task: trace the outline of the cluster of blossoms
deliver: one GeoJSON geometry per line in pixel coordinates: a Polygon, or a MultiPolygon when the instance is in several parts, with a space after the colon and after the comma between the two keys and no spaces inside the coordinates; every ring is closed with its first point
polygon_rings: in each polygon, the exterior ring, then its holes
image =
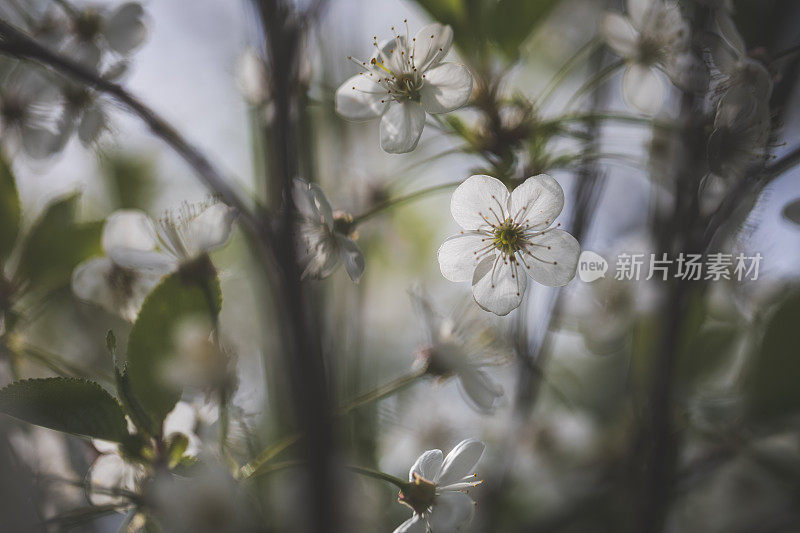
{"type": "MultiPolygon", "coordinates": [[[[42,158],[50,156],[62,150],[74,133],[85,146],[95,143],[110,123],[103,99],[94,89],[14,60],[0,59],[0,79],[3,83],[0,92],[0,131],[7,148],[14,150],[21,148],[29,157],[42,158]]],[[[76,6],[67,3],[53,2],[42,8],[32,1],[30,6],[13,3],[3,15],[8,20],[33,35],[49,49],[112,81],[118,80],[127,71],[130,54],[142,44],[147,36],[143,8],[138,2],[128,2],[113,8],[98,5],[76,6]]]]}

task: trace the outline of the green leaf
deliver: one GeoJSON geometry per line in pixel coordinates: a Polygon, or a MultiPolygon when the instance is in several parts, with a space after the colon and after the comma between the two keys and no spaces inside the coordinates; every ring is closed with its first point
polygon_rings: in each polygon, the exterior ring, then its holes
{"type": "Polygon", "coordinates": [[[91,381],[71,378],[46,378],[15,381],[0,391],[0,412],[32,424],[75,435],[112,441],[122,443],[128,439],[127,424],[122,409],[117,400],[96,383],[91,381]]]}
{"type": "Polygon", "coordinates": [[[153,290],[144,303],[129,336],[127,352],[127,375],[132,393],[151,418],[151,430],[158,434],[164,419],[179,400],[183,391],[164,377],[167,365],[174,360],[176,350],[175,339],[177,328],[187,320],[198,318],[215,323],[221,306],[221,294],[218,281],[208,259],[204,258],[166,278],[153,290]]]}
{"type": "Polygon", "coordinates": [[[18,271],[20,275],[35,285],[62,285],[69,282],[73,270],[81,262],[89,257],[101,253],[100,240],[102,229],[102,222],[79,224],[75,222],[78,194],[73,194],[51,203],[26,237],[18,271]]]}
{"type": "Polygon", "coordinates": [[[7,258],[13,248],[18,233],[21,214],[20,201],[18,195],[14,176],[11,167],[4,157],[0,154],[0,263],[7,258]]]}
{"type": "Polygon", "coordinates": [[[704,324],[701,329],[694,334],[685,347],[679,354],[677,373],[679,382],[685,386],[695,386],[711,375],[732,354],[732,349],[738,339],[738,328],[731,324],[721,322],[704,324]]]}
{"type": "Polygon", "coordinates": [[[558,4],[560,0],[498,0],[495,5],[489,24],[491,29],[489,38],[495,42],[507,57],[517,57],[520,47],[531,33],[550,11],[558,4]]]}
{"type": "Polygon", "coordinates": [[[558,4],[560,0],[417,0],[417,3],[437,21],[451,26],[454,32],[454,41],[457,47],[468,55],[481,55],[486,49],[487,43],[495,44],[498,50],[513,60],[519,54],[519,48],[536,27],[553,8],[558,4]]]}
{"type": "Polygon", "coordinates": [[[800,410],[800,358],[797,353],[800,341],[800,293],[795,293],[783,301],[768,321],[761,343],[754,355],[745,384],[745,390],[750,414],[755,418],[774,419],[797,414],[800,410]]]}

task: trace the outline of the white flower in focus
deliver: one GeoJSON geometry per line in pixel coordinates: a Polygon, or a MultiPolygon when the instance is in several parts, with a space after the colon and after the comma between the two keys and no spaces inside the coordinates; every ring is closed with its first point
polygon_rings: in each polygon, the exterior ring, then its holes
{"type": "Polygon", "coordinates": [[[504,393],[503,388],[492,379],[484,368],[495,363],[501,357],[496,334],[492,328],[482,321],[468,315],[473,306],[466,308],[456,316],[442,317],[434,311],[428,299],[418,292],[413,292],[412,297],[423,321],[426,345],[418,349],[418,364],[424,365],[427,374],[443,379],[453,377],[457,378],[460,391],[472,408],[483,413],[493,412],[504,393]]]}
{"type": "Polygon", "coordinates": [[[454,447],[447,457],[443,457],[442,451],[437,449],[426,451],[419,457],[410,470],[408,486],[400,492],[398,501],[410,507],[414,512],[413,516],[395,529],[393,533],[403,533],[448,532],[455,531],[472,520],[475,502],[466,494],[467,490],[482,483],[472,472],[483,454],[485,447],[483,443],[475,439],[466,439],[454,447]]]}
{"type": "Polygon", "coordinates": [[[689,28],[681,13],[677,3],[661,0],[627,0],[628,17],[615,13],[607,13],[600,24],[600,33],[609,46],[625,60],[627,66],[623,78],[623,94],[630,104],[644,112],[657,112],[664,99],[664,89],[657,70],[662,70],[680,85],[692,61],[689,51],[689,28]]]}
{"type": "Polygon", "coordinates": [[[358,282],[363,274],[365,263],[363,255],[357,244],[348,235],[348,216],[334,213],[324,193],[320,187],[300,179],[294,179],[294,200],[300,216],[299,229],[299,244],[303,258],[304,271],[301,276],[320,279],[331,275],[341,261],[352,281],[358,282]]]}
{"type": "Polygon", "coordinates": [[[528,179],[510,193],[504,184],[495,178],[483,175],[471,176],[455,190],[451,200],[451,210],[454,220],[465,230],[443,242],[438,252],[440,268],[444,277],[453,282],[472,281],[474,300],[484,309],[503,316],[519,306],[526,287],[526,274],[535,281],[547,286],[564,286],[575,276],[581,246],[572,235],[557,227],[550,227],[563,208],[565,195],[557,181],[548,175],[542,174],[528,179]]]}
{"type": "Polygon", "coordinates": [[[467,68],[460,64],[442,61],[449,52],[454,37],[451,27],[434,23],[423,28],[413,37],[398,35],[379,44],[376,37],[373,43],[376,49],[368,61],[359,61],[352,58],[364,71],[346,80],[336,92],[336,111],[348,120],[361,121],[380,118],[380,136],[382,149],[390,153],[404,153],[414,150],[422,133],[427,114],[447,113],[467,104],[472,88],[472,77],[467,68]]]}
{"type": "Polygon", "coordinates": [[[714,122],[714,130],[708,140],[708,158],[711,171],[723,178],[735,178],[741,176],[752,162],[766,157],[766,148],[769,137],[771,120],[767,103],[755,98],[749,88],[744,86],[732,88],[719,101],[714,122]]]}

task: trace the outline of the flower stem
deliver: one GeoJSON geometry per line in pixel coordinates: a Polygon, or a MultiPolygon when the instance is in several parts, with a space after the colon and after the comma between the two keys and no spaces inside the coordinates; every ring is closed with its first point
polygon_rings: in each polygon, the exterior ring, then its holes
{"type": "Polygon", "coordinates": [[[588,80],[574,93],[565,106],[565,109],[568,110],[583,96],[588,93],[591,89],[605,81],[625,64],[620,60],[609,65],[596,73],[593,77],[588,80]]]}
{"type": "MultiPolygon", "coordinates": [[[[425,374],[426,367],[420,369],[400,377],[371,391],[357,397],[342,407],[335,413],[339,416],[343,416],[362,406],[386,397],[408,386],[425,374]]],[[[303,434],[298,431],[271,445],[261,452],[257,457],[240,468],[239,472],[240,478],[245,479],[271,471],[271,467],[265,467],[267,463],[279,454],[300,440],[303,434]]]]}
{"type": "Polygon", "coordinates": [[[356,397],[338,410],[337,413],[341,417],[362,406],[384,398],[410,385],[425,374],[427,369],[425,366],[418,370],[411,372],[373,390],[356,397]]]}
{"type": "Polygon", "coordinates": [[[382,480],[393,484],[402,490],[408,485],[408,482],[394,476],[373,469],[355,466],[347,466],[346,468],[354,472],[364,476],[382,480]]]}
{"type": "Polygon", "coordinates": [[[582,60],[588,57],[599,47],[601,43],[599,39],[595,38],[589,41],[578,49],[564,64],[555,74],[544,88],[541,94],[537,97],[535,101],[538,107],[541,108],[541,104],[546,101],[565,78],[582,60]]]}
{"type": "Polygon", "coordinates": [[[352,222],[353,227],[378,214],[383,211],[426,196],[438,192],[461,185],[461,181],[457,181],[438,185],[419,190],[411,193],[384,201],[378,204],[361,214],[355,217],[352,222]]]}

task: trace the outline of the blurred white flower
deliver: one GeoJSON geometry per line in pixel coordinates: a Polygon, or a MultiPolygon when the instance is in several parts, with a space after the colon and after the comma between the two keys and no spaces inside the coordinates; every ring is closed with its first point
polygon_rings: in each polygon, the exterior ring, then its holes
{"type": "Polygon", "coordinates": [[[455,316],[441,316],[435,312],[427,298],[418,291],[412,293],[412,298],[422,318],[426,344],[418,350],[418,364],[424,365],[427,374],[444,379],[456,377],[461,391],[468,403],[477,411],[487,413],[493,411],[504,394],[503,388],[492,379],[485,369],[489,365],[495,364],[500,355],[497,344],[497,335],[489,325],[468,315],[473,306],[465,307],[455,316]]]}
{"type": "Polygon", "coordinates": [[[504,184],[495,178],[483,175],[471,176],[455,190],[451,200],[451,210],[454,220],[465,230],[445,240],[437,254],[443,277],[455,282],[472,281],[474,299],[482,308],[502,316],[519,306],[526,287],[526,273],[535,281],[547,286],[564,286],[574,277],[580,252],[580,245],[572,235],[557,227],[550,227],[563,208],[565,195],[557,181],[548,175],[542,174],[528,179],[510,193],[504,184]]]}
{"type": "MultiPolygon", "coordinates": [[[[100,454],[93,463],[88,473],[89,489],[89,499],[95,505],[120,504],[126,501],[125,493],[139,494],[140,485],[147,475],[149,469],[142,463],[124,456],[116,443],[93,439],[92,444],[100,454]]],[[[163,432],[167,440],[178,434],[183,435],[189,440],[184,455],[195,456],[200,452],[200,441],[195,432],[198,421],[198,412],[193,405],[180,401],[164,420],[163,432]]]]}
{"type": "Polygon", "coordinates": [[[151,270],[139,270],[123,267],[114,262],[108,255],[111,249],[130,239],[136,240],[136,234],[129,232],[128,225],[125,220],[129,215],[124,211],[119,211],[110,215],[105,222],[101,243],[106,256],[92,258],[78,265],[72,274],[72,291],[80,299],[94,303],[106,310],[131,321],[135,319],[146,297],[161,279],[163,272],[151,270]]]}
{"type": "Polygon", "coordinates": [[[719,101],[714,122],[714,130],[709,138],[708,147],[709,166],[712,172],[723,178],[735,178],[741,176],[752,162],[766,157],[766,148],[769,137],[771,120],[767,103],[755,98],[748,87],[741,86],[730,89],[719,101]]]}
{"type": "Polygon", "coordinates": [[[57,130],[56,120],[60,112],[58,91],[53,81],[40,72],[18,63],[4,63],[7,72],[0,72],[0,138],[7,148],[14,149],[21,147],[28,156],[35,158],[43,158],[54,154],[63,147],[64,141],[57,130]]]}
{"type": "Polygon", "coordinates": [[[104,51],[109,51],[119,55],[127,55],[140,46],[146,38],[147,30],[144,21],[144,8],[137,2],[127,2],[112,10],[102,6],[93,6],[84,8],[70,15],[72,26],[73,40],[68,43],[68,47],[75,52],[90,66],[99,64],[104,51]]]}
{"type": "Polygon", "coordinates": [[[408,486],[400,492],[398,500],[409,507],[414,511],[414,515],[395,529],[393,533],[423,533],[427,531],[442,532],[456,531],[472,519],[475,502],[466,494],[467,490],[482,483],[472,472],[483,454],[486,445],[475,439],[466,439],[455,446],[445,458],[441,450],[435,449],[424,452],[411,467],[408,486]]]}
{"type": "Polygon", "coordinates": [[[304,268],[302,276],[320,279],[329,276],[336,268],[341,260],[349,277],[355,282],[359,282],[365,267],[364,257],[359,247],[349,235],[348,227],[348,215],[334,213],[324,193],[320,187],[300,179],[294,179],[294,200],[300,216],[299,230],[299,243],[303,257],[304,268]]]}
{"type": "Polygon", "coordinates": [[[225,245],[230,237],[236,214],[235,210],[215,200],[194,204],[185,203],[179,209],[167,212],[155,222],[144,213],[136,210],[122,210],[113,214],[115,227],[114,237],[105,247],[106,253],[117,264],[126,268],[150,270],[165,272],[173,271],[180,266],[225,245]]]}
{"type": "Polygon", "coordinates": [[[472,89],[472,77],[467,68],[460,64],[442,61],[449,51],[453,40],[453,33],[450,27],[435,23],[422,28],[412,39],[407,32],[378,44],[376,36],[373,43],[376,49],[368,61],[359,61],[352,58],[364,71],[346,80],[336,92],[336,108],[338,113],[349,120],[360,121],[381,117],[380,126],[381,147],[388,153],[403,153],[412,151],[416,147],[424,127],[427,113],[434,114],[446,113],[461,107],[467,103],[472,89]]]}
{"type": "Polygon", "coordinates": [[[236,211],[221,203],[213,201],[193,205],[185,204],[180,210],[167,213],[155,223],[143,212],[136,210],[120,210],[113,213],[106,220],[102,237],[102,246],[106,256],[90,259],[76,267],[72,277],[72,288],[75,295],[84,300],[94,302],[110,312],[115,313],[130,321],[134,320],[147,295],[158,283],[162,277],[205,253],[212,251],[224,245],[229,240],[236,211]]]}
{"type": "Polygon", "coordinates": [[[241,55],[238,60],[236,67],[236,79],[238,87],[245,100],[252,105],[263,105],[269,98],[268,75],[263,58],[259,55],[258,51],[252,48],[247,48],[241,55]]]}
{"type": "Polygon", "coordinates": [[[628,17],[615,13],[607,13],[600,24],[600,34],[609,46],[624,59],[627,65],[623,79],[623,94],[630,104],[644,112],[657,112],[662,103],[665,93],[658,72],[659,68],[680,85],[692,61],[689,51],[689,28],[681,13],[677,3],[663,0],[627,0],[628,17]]]}

